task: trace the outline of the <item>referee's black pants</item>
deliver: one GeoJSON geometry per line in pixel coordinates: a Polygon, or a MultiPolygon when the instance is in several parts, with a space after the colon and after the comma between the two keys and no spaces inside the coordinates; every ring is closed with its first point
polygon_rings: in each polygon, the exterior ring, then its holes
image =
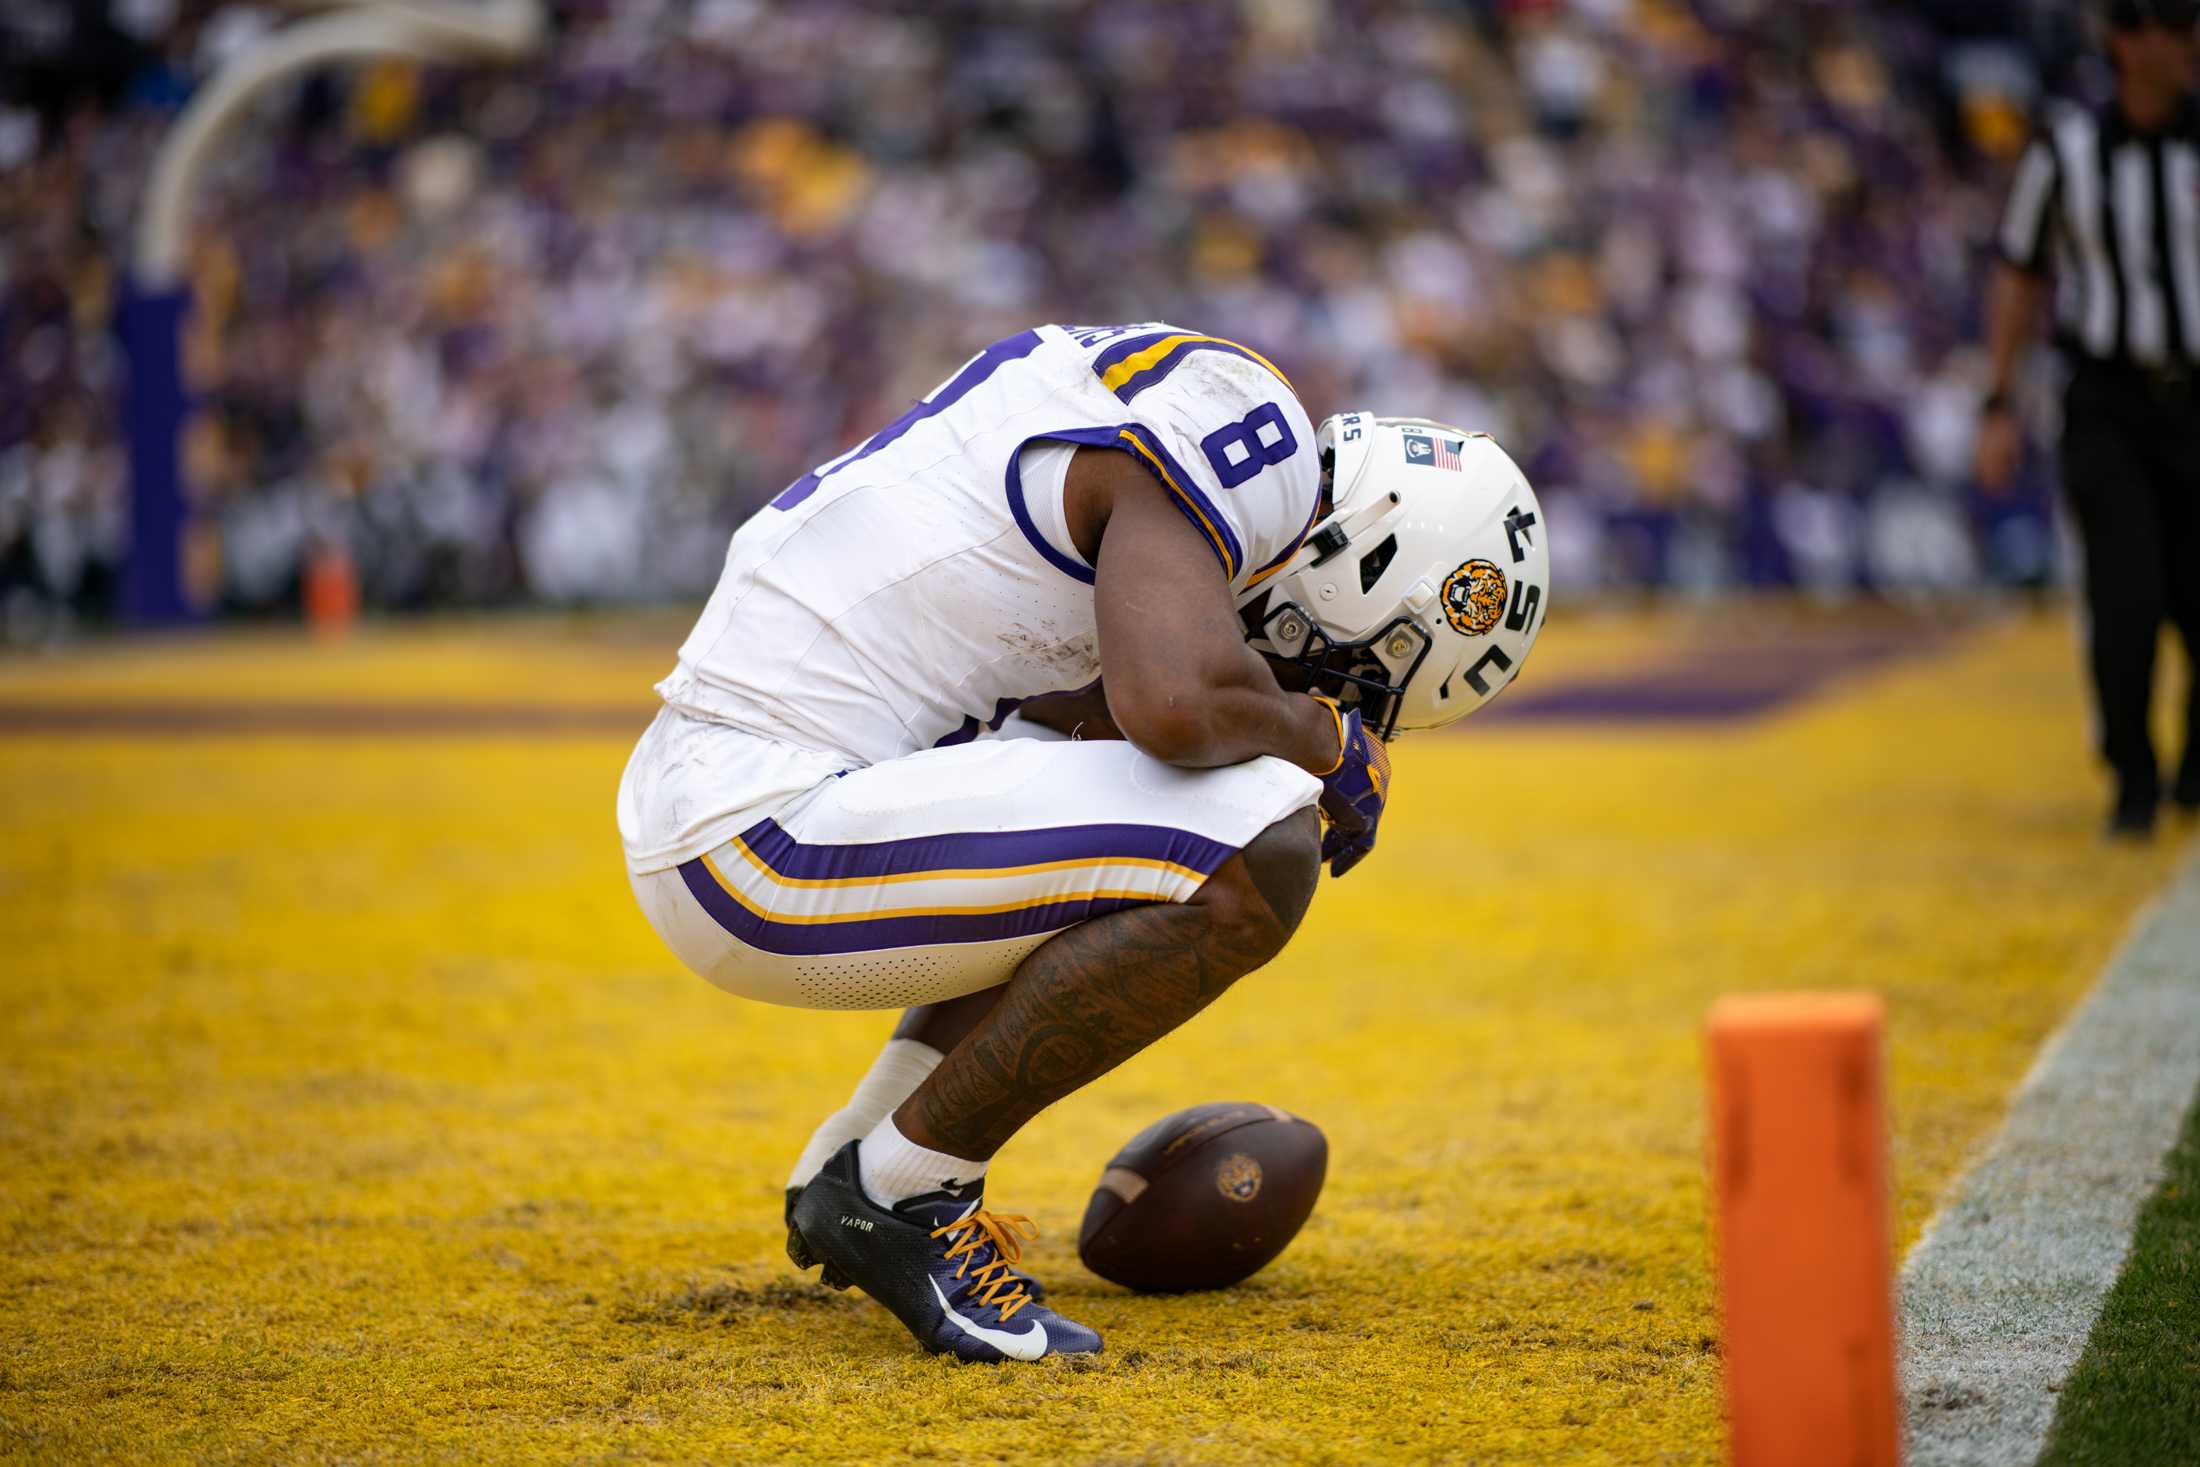
{"type": "MultiPolygon", "coordinates": [[[[2179,629],[2190,662],[2200,666],[2200,382],[2169,382],[2134,369],[2090,363],[2080,366],[2068,387],[2062,453],[2063,482],[2083,541],[2090,666],[2097,702],[2102,753],[2117,777],[2119,804],[2150,807],[2159,797],[2159,768],[2149,729],[2149,710],[2160,626],[2169,618],[2179,629]]],[[[2193,676],[2188,693],[2178,797],[2200,799],[2200,675],[2193,676]]]]}

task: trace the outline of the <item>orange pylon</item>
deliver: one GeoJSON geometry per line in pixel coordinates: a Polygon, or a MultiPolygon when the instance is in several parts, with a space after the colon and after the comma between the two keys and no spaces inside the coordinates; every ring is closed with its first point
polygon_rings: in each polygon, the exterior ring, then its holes
{"type": "Polygon", "coordinates": [[[1731,1461],[1738,1467],[1894,1467],[1898,1459],[1882,1042],[1883,1004],[1875,994],[1733,995],[1714,1004],[1707,1025],[1712,1166],[1724,1325],[1724,1358],[1731,1461]]]}
{"type": "Polygon", "coordinates": [[[324,544],[310,551],[304,570],[303,602],[307,622],[316,635],[326,638],[339,638],[348,632],[357,617],[360,604],[360,591],[356,569],[348,550],[339,544],[324,544]]]}

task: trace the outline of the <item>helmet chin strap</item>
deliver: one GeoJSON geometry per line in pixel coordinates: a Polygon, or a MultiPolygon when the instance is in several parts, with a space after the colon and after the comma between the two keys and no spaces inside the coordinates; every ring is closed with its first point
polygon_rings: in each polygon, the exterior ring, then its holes
{"type": "Polygon", "coordinates": [[[1340,518],[1333,516],[1326,527],[1333,527],[1343,533],[1340,548],[1347,548],[1358,540],[1364,532],[1381,519],[1399,502],[1400,496],[1395,492],[1378,495],[1349,514],[1340,518]]]}

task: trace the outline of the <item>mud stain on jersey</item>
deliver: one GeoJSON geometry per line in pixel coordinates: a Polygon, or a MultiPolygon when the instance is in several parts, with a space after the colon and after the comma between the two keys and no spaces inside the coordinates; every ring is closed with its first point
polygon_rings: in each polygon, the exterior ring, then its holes
{"type": "Polygon", "coordinates": [[[1053,627],[1043,624],[1036,628],[1019,623],[1006,628],[996,634],[999,641],[1011,654],[1043,665],[1065,676],[1073,677],[1080,683],[1089,682],[1097,667],[1096,637],[1090,630],[1065,638],[1053,627]]]}

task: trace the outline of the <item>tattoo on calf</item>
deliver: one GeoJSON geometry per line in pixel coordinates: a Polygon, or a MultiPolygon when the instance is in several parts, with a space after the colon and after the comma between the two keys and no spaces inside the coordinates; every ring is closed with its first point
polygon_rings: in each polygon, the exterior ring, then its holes
{"type": "Polygon", "coordinates": [[[1198,902],[1133,908],[1091,921],[1058,935],[1027,958],[996,1005],[907,1103],[934,1148],[970,1158],[990,1157],[1023,1124],[1052,1102],[1092,1081],[1195,1015],[1237,979],[1271,957],[1292,924],[1221,920],[1210,905],[1198,902]]]}

